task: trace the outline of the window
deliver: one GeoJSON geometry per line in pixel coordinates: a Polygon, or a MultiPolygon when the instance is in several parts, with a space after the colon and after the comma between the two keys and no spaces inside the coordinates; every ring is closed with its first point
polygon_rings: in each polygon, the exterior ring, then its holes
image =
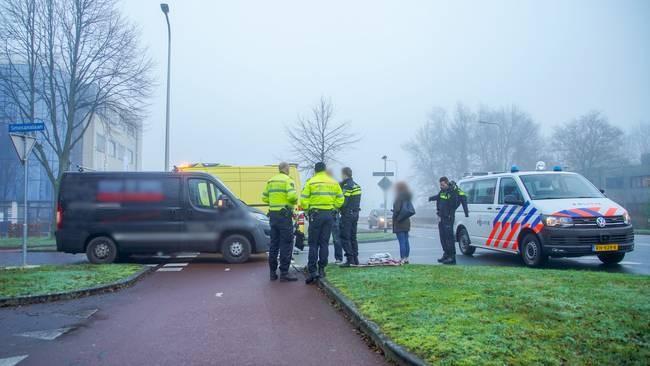
{"type": "Polygon", "coordinates": [[[116,143],[113,141],[109,141],[108,146],[108,152],[109,156],[114,157],[116,156],[116,143]]]}
{"type": "Polygon", "coordinates": [[[500,184],[499,193],[499,197],[498,204],[505,204],[505,197],[509,195],[515,196],[514,198],[523,202],[523,196],[516,182],[513,178],[502,178],[500,184]]]}
{"type": "Polygon", "coordinates": [[[125,157],[125,148],[122,144],[118,144],[117,152],[117,156],[119,160],[123,161],[125,157]]]}
{"type": "Polygon", "coordinates": [[[106,151],[106,140],[105,136],[98,134],[96,134],[96,150],[99,152],[105,153],[106,151]]]}
{"type": "Polygon", "coordinates": [[[624,185],[624,181],[623,177],[607,177],[605,181],[605,188],[610,189],[622,189],[624,185]]]}
{"type": "Polygon", "coordinates": [[[475,186],[473,182],[465,182],[460,184],[460,189],[464,192],[465,192],[468,204],[469,203],[471,203],[473,198],[472,198],[474,194],[474,186],[475,186]]]}
{"type": "Polygon", "coordinates": [[[481,180],[475,181],[470,203],[477,204],[492,204],[494,201],[494,197],[496,190],[496,186],[497,178],[491,179],[481,180]]]}
{"type": "Polygon", "coordinates": [[[202,208],[214,208],[216,205],[221,193],[213,183],[204,179],[189,179],[189,190],[190,200],[193,205],[202,208]]]}
{"type": "Polygon", "coordinates": [[[533,200],[552,199],[579,198],[599,198],[603,197],[602,193],[583,177],[576,174],[564,174],[551,173],[545,174],[524,175],[520,176],[523,183],[529,195],[533,200]]]}
{"type": "Polygon", "coordinates": [[[127,149],[128,163],[130,164],[134,164],[134,153],[131,149],[127,149]]]}
{"type": "Polygon", "coordinates": [[[650,187],[650,176],[637,176],[635,177],[631,177],[631,181],[630,181],[632,189],[633,188],[646,188],[650,187]]]}

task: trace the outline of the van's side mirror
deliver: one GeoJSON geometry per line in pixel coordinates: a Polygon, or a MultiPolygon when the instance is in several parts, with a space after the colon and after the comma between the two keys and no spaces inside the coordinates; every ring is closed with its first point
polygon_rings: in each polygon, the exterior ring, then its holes
{"type": "Polygon", "coordinates": [[[504,198],[504,202],[505,204],[514,205],[522,205],[524,204],[523,200],[519,198],[514,195],[506,195],[504,198]]]}
{"type": "Polygon", "coordinates": [[[219,209],[224,209],[231,208],[233,205],[229,197],[225,195],[221,194],[223,195],[220,195],[217,201],[216,206],[219,209]]]}

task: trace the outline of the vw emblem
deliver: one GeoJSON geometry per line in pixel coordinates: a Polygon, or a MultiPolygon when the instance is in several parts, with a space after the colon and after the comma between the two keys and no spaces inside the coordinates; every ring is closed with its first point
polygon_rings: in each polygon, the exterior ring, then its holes
{"type": "Polygon", "coordinates": [[[602,228],[606,226],[606,221],[604,217],[599,217],[596,219],[596,223],[598,227],[602,228]]]}

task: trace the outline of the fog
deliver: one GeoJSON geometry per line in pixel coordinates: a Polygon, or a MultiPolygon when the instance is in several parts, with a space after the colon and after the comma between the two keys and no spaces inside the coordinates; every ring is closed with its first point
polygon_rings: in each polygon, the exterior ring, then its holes
{"type": "MultiPolygon", "coordinates": [[[[169,2],[172,37],[171,163],[192,162],[216,162],[234,165],[277,163],[278,159],[291,160],[285,129],[323,97],[330,97],[336,109],[336,120],[350,120],[353,129],[362,135],[361,142],[338,157],[346,165],[352,167],[355,177],[364,189],[363,209],[378,207],[382,196],[371,171],[383,169],[382,154],[398,162],[400,180],[413,176],[408,154],[402,148],[436,105],[451,109],[459,101],[473,108],[483,104],[495,106],[517,104],[543,126],[544,133],[550,134],[555,127],[593,109],[601,111],[615,124],[623,128],[650,119],[650,1],[378,1],[227,1],[173,0],[169,2]]],[[[167,24],[156,0],[122,0],[124,14],[141,27],[141,40],[158,66],[154,72],[158,82],[145,123],[143,158],[144,170],[163,169],[167,24]]]]}

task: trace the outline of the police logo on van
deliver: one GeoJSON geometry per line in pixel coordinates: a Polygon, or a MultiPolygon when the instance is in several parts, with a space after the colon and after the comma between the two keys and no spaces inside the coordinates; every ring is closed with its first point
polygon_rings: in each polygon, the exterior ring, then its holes
{"type": "Polygon", "coordinates": [[[599,217],[596,219],[596,223],[598,227],[602,228],[606,226],[606,221],[604,217],[599,217]]]}

